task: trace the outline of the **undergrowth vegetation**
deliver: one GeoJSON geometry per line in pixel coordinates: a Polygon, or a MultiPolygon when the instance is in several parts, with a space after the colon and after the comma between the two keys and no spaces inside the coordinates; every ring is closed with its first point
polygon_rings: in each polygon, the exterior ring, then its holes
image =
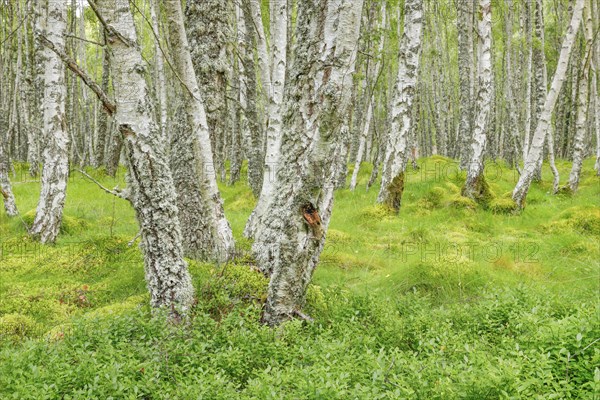
{"type": "MultiPolygon", "coordinates": [[[[585,161],[579,193],[552,196],[551,176],[545,165],[543,181],[532,186],[524,213],[517,214],[509,194],[518,176],[503,164],[490,163],[485,168],[490,197],[482,205],[460,196],[464,176],[451,160],[436,156],[420,160],[420,169],[407,171],[400,214],[374,204],[378,188],[364,189],[371,167],[363,166],[356,191],[338,190],[327,242],[304,308],[315,322],[291,321],[273,330],[259,323],[268,280],[255,270],[248,240],[242,237],[243,226],[255,203],[245,182],[222,188],[227,216],[235,232],[239,253],[235,263],[222,266],[189,261],[198,300],[187,322],[173,327],[149,310],[141,257],[135,238],[138,228],[128,203],[108,195],[74,171],[69,182],[65,223],[57,246],[42,246],[28,239],[23,225],[32,221],[39,185],[25,177],[26,166],[17,166],[14,190],[23,219],[0,219],[0,398],[24,399],[201,399],[382,399],[593,398],[600,394],[600,334],[598,301],[600,254],[600,181],[592,172],[593,159],[585,161]]],[[[108,187],[123,185],[122,176],[114,180],[90,169],[89,173],[108,187]]],[[[557,165],[564,177],[570,165],[565,162],[557,165]]]]}

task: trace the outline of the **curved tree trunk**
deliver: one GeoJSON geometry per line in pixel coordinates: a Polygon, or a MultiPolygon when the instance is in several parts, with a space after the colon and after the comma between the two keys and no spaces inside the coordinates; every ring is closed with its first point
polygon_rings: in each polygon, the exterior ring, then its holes
{"type": "Polygon", "coordinates": [[[392,103],[390,132],[383,162],[382,181],[377,201],[384,204],[398,212],[401,205],[401,199],[404,187],[404,175],[407,162],[410,156],[409,151],[409,136],[412,126],[413,103],[419,70],[423,21],[423,0],[406,0],[404,8],[405,14],[404,31],[400,44],[398,74],[392,103]]]}
{"type": "Polygon", "coordinates": [[[231,228],[225,217],[222,200],[217,186],[216,177],[212,168],[213,156],[210,147],[209,133],[204,106],[193,66],[183,20],[183,14],[179,0],[169,0],[164,3],[167,16],[173,57],[176,71],[182,81],[185,106],[189,127],[186,133],[179,131],[179,137],[175,138],[171,154],[174,178],[178,194],[179,215],[182,228],[185,253],[191,257],[203,259],[213,259],[224,262],[230,259],[233,255],[235,245],[231,228]]]}
{"type": "Polygon", "coordinates": [[[145,79],[146,65],[141,56],[137,42],[135,27],[128,0],[102,0],[104,18],[109,24],[108,43],[113,55],[112,72],[115,89],[115,98],[117,106],[116,121],[125,145],[128,171],[127,178],[129,192],[128,196],[134,207],[141,230],[141,246],[144,256],[146,279],[153,307],[164,307],[171,311],[171,317],[176,317],[192,305],[194,291],[186,263],[183,257],[182,238],[179,222],[177,205],[177,196],[161,137],[160,129],[153,119],[153,107],[145,79]],[[132,87],[137,90],[127,90],[132,87]]]}
{"type": "Polygon", "coordinates": [[[573,45],[581,22],[584,4],[584,0],[577,0],[573,9],[573,14],[563,42],[557,68],[549,91],[546,97],[544,106],[539,118],[526,161],[519,179],[513,191],[512,198],[520,208],[524,208],[526,196],[535,173],[539,159],[542,155],[544,140],[548,132],[552,114],[559,94],[565,79],[566,74],[573,45]]]}
{"type": "MultiPolygon", "coordinates": [[[[69,172],[68,149],[69,138],[66,129],[65,108],[66,90],[63,61],[52,50],[45,46],[42,51],[45,66],[44,83],[44,116],[43,143],[45,144],[43,152],[43,167],[41,181],[41,192],[34,221],[30,232],[43,243],[53,243],[58,236],[62,220],[69,172]]],[[[64,49],[65,43],[67,8],[66,1],[57,1],[47,0],[47,17],[41,19],[42,26],[39,34],[44,36],[60,49],[64,49]]]]}

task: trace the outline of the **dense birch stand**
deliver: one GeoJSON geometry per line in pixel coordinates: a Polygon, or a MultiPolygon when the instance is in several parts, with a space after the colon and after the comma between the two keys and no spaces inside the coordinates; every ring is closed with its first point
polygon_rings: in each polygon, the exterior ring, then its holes
{"type": "Polygon", "coordinates": [[[480,12],[481,18],[478,31],[479,42],[478,73],[478,110],[474,124],[473,135],[471,143],[470,161],[467,167],[467,176],[465,184],[462,191],[463,196],[471,198],[477,201],[484,201],[489,194],[489,190],[485,181],[484,174],[484,155],[487,139],[487,133],[490,128],[490,123],[492,92],[492,76],[491,31],[492,25],[491,4],[491,0],[480,0],[480,12]]]}
{"type": "Polygon", "coordinates": [[[113,56],[112,71],[115,89],[115,100],[117,105],[116,120],[119,132],[123,137],[126,151],[128,192],[126,196],[134,207],[141,231],[141,246],[144,256],[146,281],[151,297],[151,306],[158,308],[166,308],[173,317],[177,317],[186,311],[192,304],[194,291],[186,263],[183,257],[182,237],[179,223],[176,192],[161,138],[160,130],[153,118],[153,108],[144,76],[145,68],[137,41],[135,27],[128,0],[101,0],[101,15],[107,24],[107,41],[113,56]]]}
{"type": "Polygon", "coordinates": [[[341,150],[342,120],[350,104],[353,71],[362,5],[360,0],[334,0],[325,4],[316,0],[299,2],[293,55],[285,87],[286,92],[282,128],[281,159],[286,162],[279,164],[268,208],[256,229],[253,249],[260,269],[271,276],[263,318],[266,324],[275,325],[301,312],[308,286],[322,250],[331,214],[335,177],[338,167],[335,163],[341,150]]]}
{"type": "Polygon", "coordinates": [[[391,126],[383,164],[381,187],[377,201],[398,212],[401,205],[401,199],[404,188],[404,176],[407,162],[409,158],[409,135],[411,131],[412,113],[419,68],[419,63],[421,48],[423,20],[423,0],[406,0],[405,5],[405,14],[404,31],[400,45],[398,74],[393,96],[391,112],[391,126]]]}
{"type": "Polygon", "coordinates": [[[535,130],[524,166],[516,186],[513,191],[512,197],[519,208],[524,208],[526,196],[534,176],[540,159],[543,155],[543,147],[545,139],[550,127],[552,114],[559,94],[565,79],[572,49],[581,22],[585,0],[577,0],[573,8],[573,14],[563,42],[560,55],[557,66],[550,89],[548,93],[535,130]]]}
{"type": "MultiPolygon", "coordinates": [[[[36,215],[30,233],[44,243],[54,243],[58,235],[62,221],[69,171],[69,163],[68,154],[69,138],[66,128],[65,105],[66,99],[65,70],[64,65],[59,56],[45,45],[42,51],[42,57],[44,64],[44,89],[42,142],[45,144],[43,152],[43,167],[41,179],[41,192],[36,211],[36,215]]],[[[58,1],[48,0],[42,9],[45,14],[39,17],[40,26],[36,35],[43,36],[52,42],[58,49],[64,49],[66,28],[67,10],[66,1],[58,1]]]]}

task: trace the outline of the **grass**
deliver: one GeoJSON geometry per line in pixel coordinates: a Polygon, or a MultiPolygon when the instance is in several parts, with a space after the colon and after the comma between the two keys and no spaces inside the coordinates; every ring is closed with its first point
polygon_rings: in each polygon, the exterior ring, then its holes
{"type": "MultiPolygon", "coordinates": [[[[294,321],[272,331],[258,323],[268,281],[250,269],[249,241],[242,237],[243,226],[255,203],[245,181],[232,186],[221,185],[226,212],[238,242],[240,258],[235,265],[219,266],[190,262],[199,303],[187,327],[166,326],[149,312],[139,248],[128,245],[138,231],[132,208],[123,200],[111,197],[74,171],[69,182],[63,232],[55,246],[42,246],[27,239],[21,220],[0,216],[0,398],[171,398],[175,399],[202,398],[323,398],[592,398],[600,395],[600,333],[598,304],[600,253],[600,179],[593,174],[593,159],[585,162],[578,194],[551,196],[551,174],[546,165],[542,182],[532,184],[525,211],[516,215],[510,204],[510,193],[518,177],[502,163],[486,165],[486,178],[494,198],[483,208],[459,196],[464,177],[452,160],[436,156],[420,160],[420,169],[407,171],[401,211],[398,216],[375,204],[378,187],[364,190],[371,166],[362,166],[356,191],[338,190],[327,242],[308,295],[306,310],[315,320],[314,325],[294,321]]],[[[17,166],[14,192],[25,222],[32,220],[40,185],[26,177],[27,166],[17,166]]],[[[93,170],[87,171],[107,186],[124,185],[123,170],[115,180],[93,170]]],[[[570,163],[559,162],[561,176],[567,176],[570,163]]]]}

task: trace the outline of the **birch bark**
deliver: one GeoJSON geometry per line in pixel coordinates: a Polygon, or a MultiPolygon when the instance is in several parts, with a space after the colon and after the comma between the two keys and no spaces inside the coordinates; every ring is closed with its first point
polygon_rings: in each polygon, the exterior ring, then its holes
{"type": "Polygon", "coordinates": [[[262,217],[266,212],[268,203],[273,196],[274,185],[281,152],[282,130],[282,108],[284,88],[286,80],[287,48],[287,37],[288,13],[286,1],[274,1],[270,24],[271,42],[271,73],[268,78],[262,77],[269,80],[270,86],[269,90],[267,114],[268,120],[266,134],[266,150],[261,191],[258,202],[245,227],[244,236],[253,237],[258,226],[261,222],[262,217]]]}
{"type": "Polygon", "coordinates": [[[588,118],[590,79],[590,74],[593,57],[593,37],[594,39],[591,5],[590,0],[586,0],[583,13],[583,18],[582,22],[585,41],[585,55],[581,61],[577,102],[576,129],[573,145],[573,162],[572,167],[567,184],[571,192],[577,192],[583,161],[585,155],[584,144],[588,125],[588,118]]]}
{"type": "Polygon", "coordinates": [[[479,26],[478,89],[478,110],[474,126],[473,137],[471,144],[471,158],[468,166],[466,182],[462,190],[462,195],[478,201],[485,201],[489,194],[487,185],[484,176],[484,168],[483,159],[487,138],[487,133],[490,129],[490,123],[492,92],[492,79],[491,42],[492,38],[491,25],[491,0],[480,0],[480,9],[481,19],[479,26]]]}
{"type": "Polygon", "coordinates": [[[286,99],[283,116],[282,157],[286,162],[279,165],[269,206],[255,234],[254,250],[259,268],[271,276],[263,319],[266,324],[276,325],[298,313],[304,302],[306,291],[323,246],[331,211],[339,155],[344,144],[341,140],[343,117],[349,109],[353,70],[362,4],[361,0],[332,0],[325,4],[316,0],[308,0],[298,4],[297,24],[293,54],[286,87],[286,99]]]}
{"type": "Polygon", "coordinates": [[[18,210],[16,204],[9,177],[10,169],[10,164],[9,157],[6,150],[6,141],[4,137],[0,137],[0,195],[3,201],[5,211],[7,216],[12,217],[18,215],[18,210]]]}
{"type": "MultiPolygon", "coordinates": [[[[69,140],[66,128],[65,112],[66,90],[63,61],[51,50],[44,45],[43,51],[44,69],[43,139],[45,145],[43,153],[43,167],[41,181],[41,192],[36,211],[36,215],[30,233],[36,237],[43,243],[53,243],[58,236],[62,220],[69,172],[68,149],[69,140]]],[[[65,43],[67,8],[66,1],[57,1],[47,0],[43,8],[44,15],[41,17],[42,29],[37,35],[44,35],[59,48],[64,49],[65,43]]]]}
{"type": "Polygon", "coordinates": [[[409,136],[411,129],[413,103],[419,70],[419,64],[421,48],[423,19],[423,0],[406,0],[404,8],[405,13],[404,32],[400,42],[399,59],[399,68],[393,96],[391,114],[391,127],[383,163],[382,182],[377,201],[384,204],[398,212],[401,205],[401,199],[404,188],[404,175],[409,154],[409,136]]]}
{"type": "Polygon", "coordinates": [[[185,100],[185,109],[190,130],[174,140],[171,156],[175,183],[179,196],[179,208],[185,251],[187,256],[203,259],[212,259],[222,262],[229,260],[233,255],[235,245],[231,228],[225,216],[221,197],[217,185],[215,171],[211,167],[213,163],[213,155],[211,151],[208,126],[203,102],[193,66],[183,20],[183,13],[179,0],[166,0],[164,4],[168,20],[168,24],[175,69],[182,83],[185,100]]]}
{"type": "Polygon", "coordinates": [[[127,179],[129,192],[128,197],[134,206],[141,231],[141,245],[144,255],[146,281],[151,297],[151,305],[156,308],[164,307],[170,311],[172,317],[177,317],[191,306],[194,292],[190,276],[183,255],[182,240],[177,207],[177,196],[158,126],[153,120],[153,107],[145,79],[146,67],[138,45],[135,27],[128,0],[102,0],[103,15],[109,26],[107,34],[109,46],[113,56],[112,70],[117,108],[116,118],[118,129],[124,140],[128,170],[127,179]]]}
{"type": "Polygon", "coordinates": [[[469,161],[469,147],[472,134],[474,86],[473,78],[474,61],[473,48],[473,2],[476,0],[458,0],[457,18],[458,38],[458,55],[460,87],[459,100],[460,119],[458,136],[459,146],[460,168],[464,170],[467,166],[469,161]]]}

